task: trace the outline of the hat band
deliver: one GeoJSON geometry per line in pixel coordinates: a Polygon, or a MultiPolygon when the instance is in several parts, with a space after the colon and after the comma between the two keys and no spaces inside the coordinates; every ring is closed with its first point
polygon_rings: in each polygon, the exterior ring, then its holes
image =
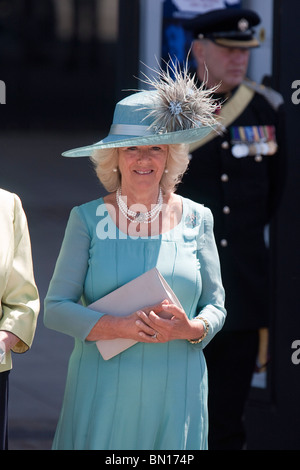
{"type": "Polygon", "coordinates": [[[250,39],[253,37],[253,31],[249,29],[245,31],[229,31],[219,32],[209,33],[205,35],[203,34],[204,35],[198,34],[200,38],[204,36],[208,38],[208,39],[213,38],[213,39],[222,38],[229,38],[227,39],[235,38],[239,38],[240,40],[245,39],[245,40],[250,39]]]}
{"type": "Polygon", "coordinates": [[[124,135],[141,136],[152,135],[154,131],[150,131],[148,126],[140,125],[136,125],[116,124],[112,124],[111,128],[110,129],[110,134],[113,135],[124,135]]]}

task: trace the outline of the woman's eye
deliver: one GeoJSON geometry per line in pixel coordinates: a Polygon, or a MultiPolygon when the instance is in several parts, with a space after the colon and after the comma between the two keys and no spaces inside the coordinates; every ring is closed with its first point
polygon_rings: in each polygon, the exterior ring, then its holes
{"type": "Polygon", "coordinates": [[[137,146],[133,146],[131,147],[127,147],[124,149],[126,152],[133,153],[140,152],[138,151],[145,152],[150,152],[155,153],[163,151],[161,146],[153,146],[149,147],[146,149],[145,150],[141,149],[137,146]]]}

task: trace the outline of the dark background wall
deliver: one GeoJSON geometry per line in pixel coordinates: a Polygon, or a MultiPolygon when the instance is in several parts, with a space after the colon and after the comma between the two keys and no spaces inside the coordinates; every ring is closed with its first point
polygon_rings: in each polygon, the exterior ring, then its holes
{"type": "Polygon", "coordinates": [[[130,0],[130,8],[125,0],[45,0],[0,0],[0,79],[6,83],[6,111],[0,115],[1,129],[27,129],[86,130],[96,129],[99,134],[108,127],[112,117],[115,99],[126,95],[124,89],[137,87],[134,76],[138,76],[138,63],[139,43],[138,39],[139,17],[138,0],[130,0]],[[57,5],[66,6],[58,9],[57,5]]]}

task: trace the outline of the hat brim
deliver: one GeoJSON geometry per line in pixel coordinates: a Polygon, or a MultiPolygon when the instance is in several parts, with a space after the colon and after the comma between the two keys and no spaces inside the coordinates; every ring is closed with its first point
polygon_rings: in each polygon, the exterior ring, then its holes
{"type": "Polygon", "coordinates": [[[94,151],[98,149],[103,149],[127,147],[132,146],[155,145],[189,144],[200,141],[211,132],[216,132],[215,127],[204,126],[202,127],[159,134],[155,134],[144,136],[133,136],[129,137],[124,135],[111,135],[104,139],[94,144],[87,146],[77,148],[63,152],[61,156],[68,157],[90,157],[94,151]]]}
{"type": "Polygon", "coordinates": [[[260,45],[259,41],[255,38],[248,40],[226,39],[228,38],[219,38],[215,39],[212,39],[214,43],[220,46],[232,48],[246,48],[244,49],[259,47],[260,45]]]}

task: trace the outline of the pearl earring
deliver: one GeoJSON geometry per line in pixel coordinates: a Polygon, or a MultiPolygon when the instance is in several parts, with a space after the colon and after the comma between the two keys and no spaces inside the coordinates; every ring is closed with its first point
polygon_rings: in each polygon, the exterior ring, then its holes
{"type": "Polygon", "coordinates": [[[117,173],[116,172],[119,170],[117,168],[113,168],[113,172],[117,173]]]}
{"type": "Polygon", "coordinates": [[[164,172],[165,173],[167,174],[168,173],[168,169],[165,169],[164,172]]]}

